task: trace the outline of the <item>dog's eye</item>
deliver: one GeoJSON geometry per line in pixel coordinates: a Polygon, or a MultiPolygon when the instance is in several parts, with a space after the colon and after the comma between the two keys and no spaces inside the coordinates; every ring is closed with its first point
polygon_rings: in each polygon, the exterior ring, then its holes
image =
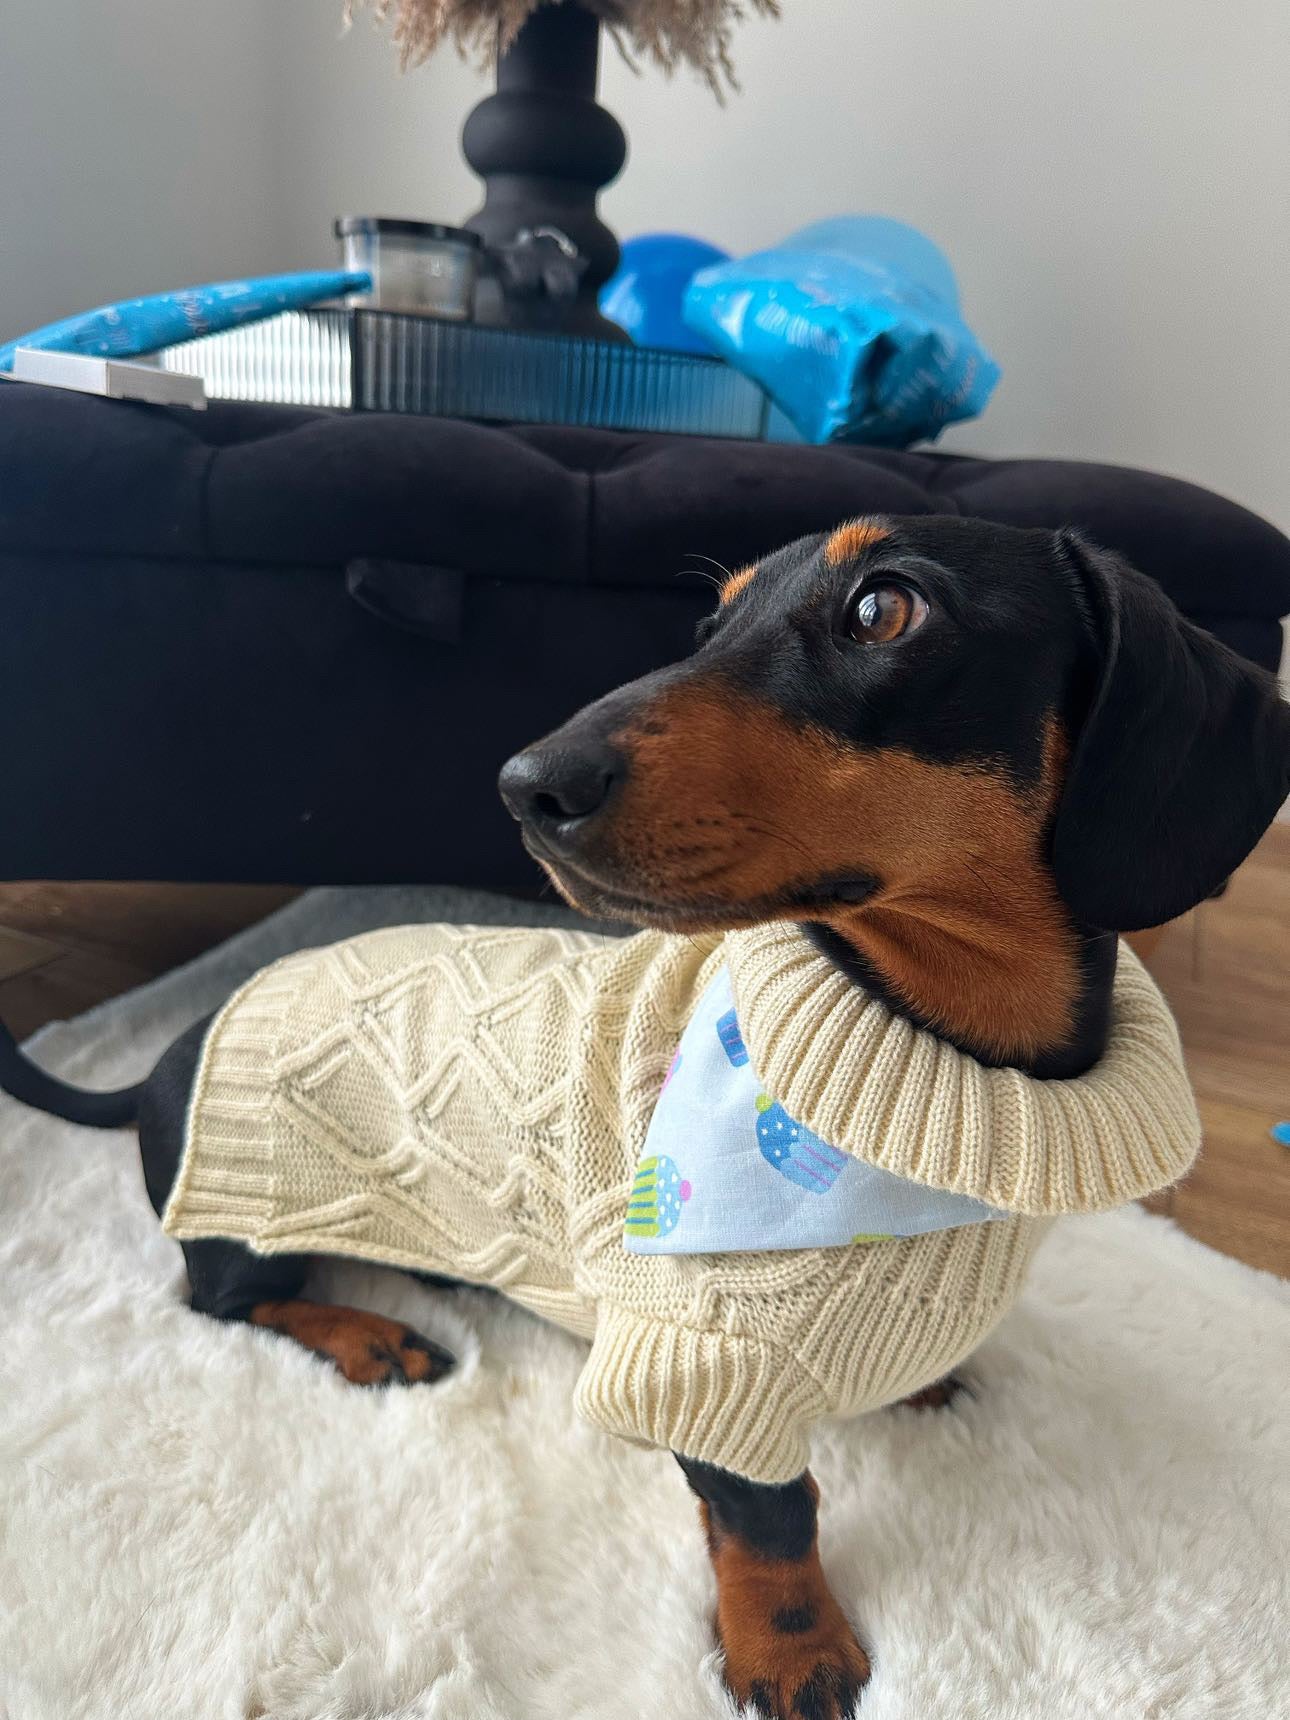
{"type": "Polygon", "coordinates": [[[904,584],[886,583],[863,588],[851,598],[845,617],[845,631],[852,640],[865,645],[887,643],[919,627],[928,615],[928,604],[920,594],[904,584]]]}

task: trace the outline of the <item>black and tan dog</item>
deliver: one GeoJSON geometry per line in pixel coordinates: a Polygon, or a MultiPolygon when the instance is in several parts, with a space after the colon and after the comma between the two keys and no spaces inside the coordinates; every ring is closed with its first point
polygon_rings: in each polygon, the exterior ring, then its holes
{"type": "MultiPolygon", "coordinates": [[[[1163,923],[1212,893],[1249,852],[1290,788],[1290,715],[1272,680],[1184,621],[1150,581],[1071,534],[1006,529],[970,520],[926,518],[864,520],[798,543],[728,577],[694,656],[607,696],[503,768],[500,787],[530,849],[571,902],[591,912],[681,932],[795,919],[854,982],[987,1065],[1015,1065],[1040,1079],[1075,1076],[1096,1062],[1105,1044],[1118,932],[1163,923]]],[[[701,1505],[718,1586],[718,1623],[731,1690],[771,1715],[809,1719],[848,1713],[868,1676],[869,1662],[826,1584],[816,1550],[817,1487],[810,1476],[768,1487],[681,1458],[701,1505]]],[[[270,1327],[317,1351],[358,1384],[435,1379],[453,1359],[396,1321],[300,1300],[307,1259],[257,1256],[235,1242],[204,1240],[184,1244],[195,1310],[270,1327]]],[[[80,1093],[48,1078],[0,1038],[0,1082],[14,1095],[76,1121],[112,1128],[137,1119],[147,1191],[160,1212],[180,1159],[188,1100],[206,1023],[179,1039],[141,1088],[110,1096],[80,1093]]]]}

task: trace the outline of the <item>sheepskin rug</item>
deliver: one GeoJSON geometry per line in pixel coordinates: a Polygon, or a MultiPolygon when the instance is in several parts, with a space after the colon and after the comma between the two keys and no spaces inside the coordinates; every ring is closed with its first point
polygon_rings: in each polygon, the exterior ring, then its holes
{"type": "MultiPolygon", "coordinates": [[[[132,1135],[79,1132],[0,1099],[0,1708],[4,1720],[706,1720],[729,1715],[712,1634],[713,1589],[694,1507],[675,1464],[580,1426],[570,1409],[581,1346],[483,1292],[436,1292],[375,1268],[329,1268],[319,1290],[411,1321],[461,1357],[457,1373],[439,1386],[365,1393],[281,1338],[190,1314],[179,1248],[161,1236],[144,1194],[132,1135]]],[[[938,1414],[893,1410],[823,1433],[816,1448],[825,1568],[876,1662],[863,1720],[1266,1720],[1290,1713],[1290,1285],[1232,1263],[1136,1209],[1061,1225],[1043,1246],[1026,1298],[965,1369],[973,1394],[938,1414]]],[[[137,1077],[177,1031],[279,952],[399,920],[562,921],[564,913],[456,891],[318,891],[189,968],[38,1038],[41,1058],[72,1079],[105,1086],[137,1077]]]]}

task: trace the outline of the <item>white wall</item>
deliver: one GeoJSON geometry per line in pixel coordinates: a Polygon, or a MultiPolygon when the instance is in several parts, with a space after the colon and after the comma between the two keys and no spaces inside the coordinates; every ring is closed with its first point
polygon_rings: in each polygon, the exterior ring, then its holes
{"type": "MultiPolygon", "coordinates": [[[[689,229],[737,249],[758,246],[819,215],[849,209],[889,212],[923,227],[949,251],[961,278],[968,315],[1004,366],[1005,378],[985,418],[946,437],[946,447],[1112,459],[1178,473],[1230,494],[1290,529],[1290,5],[1268,0],[1043,0],[786,0],[784,21],[747,23],[736,40],[743,93],[722,110],[693,77],[635,76],[607,49],[602,94],[627,128],[633,147],[625,175],[603,204],[620,233],[667,226],[689,229]]],[[[116,294],[266,267],[319,265],[334,257],[329,220],[342,209],[460,218],[478,203],[478,189],[456,149],[460,123],[486,82],[449,53],[401,78],[389,43],[365,18],[342,40],[337,0],[4,0],[0,129],[0,335],[116,294]],[[175,75],[176,88],[158,87],[154,67],[175,75]]]]}
{"type": "Polygon", "coordinates": [[[0,341],[89,306],[130,295],[267,269],[285,259],[277,205],[275,132],[281,120],[270,0],[219,0],[204,6],[188,0],[0,0],[0,341]]]}
{"type": "MultiPolygon", "coordinates": [[[[623,178],[604,196],[605,215],[622,234],[665,226],[694,231],[736,250],[765,244],[808,220],[839,210],[883,211],[920,225],[948,250],[959,274],[969,316],[1006,371],[986,417],[945,437],[945,446],[999,453],[1070,455],[1146,465],[1207,483],[1290,527],[1290,13],[1286,0],[1243,0],[1220,12],[1208,0],[790,0],[781,23],[751,22],[739,30],[736,57],[744,92],[721,110],[695,78],[635,75],[607,50],[601,96],[626,126],[633,149],[623,178]]],[[[388,44],[364,18],[344,41],[324,28],[326,0],[276,0],[283,45],[298,74],[289,81],[292,193],[287,217],[295,259],[315,260],[332,212],[346,207],[458,217],[478,203],[476,184],[455,150],[459,122],[486,83],[449,53],[400,79],[388,44]]]]}

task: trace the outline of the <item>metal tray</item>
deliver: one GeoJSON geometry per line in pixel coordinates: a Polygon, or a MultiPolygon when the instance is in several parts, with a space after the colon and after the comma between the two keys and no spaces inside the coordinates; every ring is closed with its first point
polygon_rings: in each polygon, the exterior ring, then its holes
{"type": "Polygon", "coordinates": [[[556,423],[761,440],[767,435],[770,400],[758,386],[718,359],[553,334],[531,334],[413,315],[357,309],[323,309],[283,313],[265,321],[166,348],[159,356],[165,370],[198,375],[212,398],[506,421],[556,423]]]}

